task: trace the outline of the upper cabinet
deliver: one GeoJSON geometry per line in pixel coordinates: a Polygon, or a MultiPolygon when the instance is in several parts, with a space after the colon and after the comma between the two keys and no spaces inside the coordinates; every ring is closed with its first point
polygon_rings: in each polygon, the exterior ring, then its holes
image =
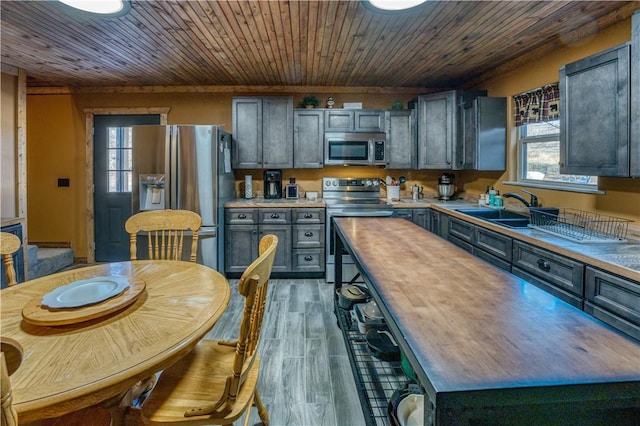
{"type": "Polygon", "coordinates": [[[330,132],[363,132],[376,133],[385,131],[385,110],[361,110],[339,109],[325,109],[325,125],[324,130],[330,132]]]}
{"type": "Polygon", "coordinates": [[[293,168],[293,97],[264,97],[260,98],[248,97],[237,97],[232,100],[234,150],[233,155],[233,167],[237,169],[274,168],[293,168]]]}
{"type": "Polygon", "coordinates": [[[323,168],[324,122],[324,111],[320,109],[295,109],[293,121],[294,129],[294,144],[293,148],[294,158],[294,168],[323,168]]]}
{"type": "Polygon", "coordinates": [[[477,97],[470,102],[462,103],[459,107],[461,115],[460,125],[461,133],[458,137],[454,168],[489,171],[501,171],[506,170],[506,136],[507,114],[507,100],[503,97],[477,97]]]}
{"type": "Polygon", "coordinates": [[[630,46],[628,43],[563,66],[560,71],[560,173],[567,174],[605,176],[629,176],[630,120],[630,46]]]}
{"type": "Polygon", "coordinates": [[[415,126],[415,110],[389,110],[385,112],[386,144],[386,150],[387,161],[386,168],[393,169],[412,169],[416,168],[416,149],[415,126]]]}
{"type": "Polygon", "coordinates": [[[632,40],[631,53],[632,57],[631,84],[632,89],[631,94],[631,112],[630,165],[630,176],[640,176],[640,68],[640,10],[635,12],[632,18],[632,40]]]}
{"type": "Polygon", "coordinates": [[[417,108],[417,169],[443,169],[506,170],[506,119],[507,115],[505,98],[486,98],[486,91],[448,91],[418,97],[417,108]]]}

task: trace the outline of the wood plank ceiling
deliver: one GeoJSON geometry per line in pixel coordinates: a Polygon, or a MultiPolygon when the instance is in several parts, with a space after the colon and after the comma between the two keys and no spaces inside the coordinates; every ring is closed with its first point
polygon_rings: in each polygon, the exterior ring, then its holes
{"type": "Polygon", "coordinates": [[[99,18],[75,13],[55,1],[17,1],[1,0],[1,63],[26,70],[29,86],[186,86],[217,85],[240,86],[281,86],[462,87],[483,74],[507,70],[566,44],[576,43],[629,16],[640,7],[640,2],[588,1],[431,1],[407,14],[385,14],[374,12],[357,0],[349,1],[132,1],[129,13],[121,17],[99,18]]]}

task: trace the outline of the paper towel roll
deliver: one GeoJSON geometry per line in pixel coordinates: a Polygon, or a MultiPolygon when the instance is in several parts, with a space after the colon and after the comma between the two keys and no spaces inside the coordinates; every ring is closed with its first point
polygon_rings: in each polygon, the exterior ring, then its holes
{"type": "Polygon", "coordinates": [[[245,198],[249,199],[253,198],[252,187],[252,176],[250,175],[246,175],[245,178],[245,198]]]}

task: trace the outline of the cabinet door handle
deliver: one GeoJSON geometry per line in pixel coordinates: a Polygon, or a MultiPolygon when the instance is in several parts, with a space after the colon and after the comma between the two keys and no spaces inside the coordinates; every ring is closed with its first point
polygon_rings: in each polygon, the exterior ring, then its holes
{"type": "Polygon", "coordinates": [[[278,215],[280,214],[275,213],[271,214],[271,218],[276,219],[277,219],[281,216],[278,215]]]}
{"type": "Polygon", "coordinates": [[[309,255],[308,255],[304,257],[304,260],[308,262],[313,260],[313,257],[309,255]]]}
{"type": "Polygon", "coordinates": [[[304,218],[307,218],[308,219],[313,217],[314,216],[310,213],[305,213],[304,218]]]}
{"type": "Polygon", "coordinates": [[[303,234],[307,237],[312,237],[314,235],[313,232],[309,231],[308,231],[303,234]]]}
{"type": "Polygon", "coordinates": [[[242,214],[238,214],[238,219],[246,219],[246,214],[240,213],[242,214]]]}
{"type": "Polygon", "coordinates": [[[550,270],[550,265],[546,260],[542,259],[538,259],[537,263],[539,268],[546,272],[549,272],[550,270]]]}

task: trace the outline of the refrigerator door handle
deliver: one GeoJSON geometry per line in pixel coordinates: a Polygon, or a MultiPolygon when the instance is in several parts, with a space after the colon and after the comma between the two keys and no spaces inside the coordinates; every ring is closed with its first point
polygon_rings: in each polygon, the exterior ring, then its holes
{"type": "Polygon", "coordinates": [[[208,237],[217,235],[217,230],[215,229],[205,229],[201,228],[199,232],[199,237],[202,237],[206,236],[208,237]]]}

